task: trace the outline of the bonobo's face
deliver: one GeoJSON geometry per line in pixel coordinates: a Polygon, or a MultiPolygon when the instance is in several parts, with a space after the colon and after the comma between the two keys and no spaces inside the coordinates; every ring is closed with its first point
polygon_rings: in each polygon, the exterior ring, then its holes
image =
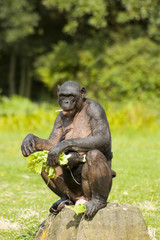
{"type": "Polygon", "coordinates": [[[83,99],[84,95],[81,87],[76,82],[68,81],[69,82],[65,82],[60,88],[59,86],[58,93],[59,103],[61,107],[63,110],[63,114],[67,116],[74,116],[76,112],[80,110],[82,106],[83,102],[83,99]]]}

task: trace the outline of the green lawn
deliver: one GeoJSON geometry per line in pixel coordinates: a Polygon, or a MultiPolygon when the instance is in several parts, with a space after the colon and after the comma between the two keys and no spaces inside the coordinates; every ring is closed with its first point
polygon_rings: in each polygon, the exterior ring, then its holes
{"type": "MultiPolygon", "coordinates": [[[[21,143],[26,133],[18,132],[1,132],[0,139],[0,150],[1,154],[0,159],[0,229],[0,239],[13,239],[34,239],[34,234],[38,226],[48,215],[48,210],[50,206],[57,198],[46,186],[40,176],[30,172],[26,167],[26,159],[22,157],[20,150],[21,143]]],[[[112,132],[114,158],[113,159],[113,169],[117,172],[117,176],[114,180],[112,190],[109,199],[110,202],[116,202],[132,204],[136,204],[141,210],[148,226],[152,239],[160,239],[160,222],[159,218],[160,214],[160,131],[150,132],[148,130],[144,131],[135,131],[133,130],[112,132]]],[[[42,137],[47,137],[50,133],[38,132],[37,134],[42,137]]]]}

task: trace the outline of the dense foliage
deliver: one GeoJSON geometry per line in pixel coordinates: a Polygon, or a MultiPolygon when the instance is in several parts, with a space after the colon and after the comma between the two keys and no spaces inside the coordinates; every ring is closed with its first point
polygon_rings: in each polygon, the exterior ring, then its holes
{"type": "Polygon", "coordinates": [[[102,102],[107,101],[120,101],[125,99],[152,100],[160,95],[160,83],[159,79],[160,65],[160,49],[159,45],[160,41],[160,6],[158,0],[133,0],[80,0],[76,1],[70,0],[35,0],[31,2],[27,0],[8,0],[4,1],[0,0],[0,9],[1,49],[0,60],[1,68],[0,72],[1,80],[1,90],[4,95],[18,94],[22,96],[30,97],[35,100],[42,100],[51,98],[51,92],[56,99],[56,93],[57,85],[62,83],[67,80],[75,80],[87,87],[89,95],[102,102]]]}
{"type": "Polygon", "coordinates": [[[160,48],[152,41],[146,38],[139,38],[126,42],[128,43],[115,44],[109,48],[106,43],[100,51],[96,52],[91,41],[82,47],[81,46],[77,47],[77,44],[68,44],[64,42],[60,42],[50,53],[38,59],[37,64],[37,72],[41,80],[51,89],[58,83],[65,81],[65,79],[76,80],[87,87],[91,96],[102,101],[109,100],[117,100],[117,101],[129,98],[130,99],[139,99],[146,100],[155,96],[160,96],[160,83],[159,79],[160,69],[160,48]]]}
{"type": "MultiPolygon", "coordinates": [[[[49,137],[49,134],[54,126],[54,122],[58,113],[59,107],[53,104],[37,104],[33,103],[27,99],[17,96],[10,97],[12,98],[2,97],[0,99],[0,131],[24,131],[25,128],[26,133],[36,131],[46,131],[49,137]]],[[[110,124],[111,130],[122,130],[125,128],[129,128],[131,127],[135,129],[141,128],[145,128],[150,129],[159,128],[160,118],[160,111],[159,98],[154,102],[125,101],[120,103],[114,102],[108,104],[104,102],[102,105],[105,107],[106,113],[110,124]]]]}

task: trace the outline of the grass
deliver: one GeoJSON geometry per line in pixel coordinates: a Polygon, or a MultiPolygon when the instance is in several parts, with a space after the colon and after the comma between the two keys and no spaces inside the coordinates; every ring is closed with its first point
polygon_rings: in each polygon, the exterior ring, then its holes
{"type": "Polygon", "coordinates": [[[1,155],[0,160],[1,164],[0,173],[0,179],[1,183],[0,190],[0,202],[1,206],[0,211],[0,229],[1,240],[4,239],[34,239],[34,234],[37,229],[38,225],[48,216],[48,210],[50,206],[57,198],[46,186],[40,176],[29,171],[26,166],[27,162],[25,158],[21,156],[20,147],[21,143],[26,133],[19,133],[10,132],[4,133],[0,136],[0,147],[1,155]]]}
{"type": "Polygon", "coordinates": [[[124,132],[114,134],[113,145],[114,156],[112,168],[116,170],[117,176],[114,180],[112,191],[109,198],[109,201],[133,204],[137,205],[140,209],[144,217],[150,232],[152,239],[160,239],[160,222],[159,218],[160,210],[160,153],[160,132],[151,132],[147,130],[135,131],[128,130],[124,132]]]}
{"type": "MultiPolygon", "coordinates": [[[[140,209],[146,221],[152,239],[160,239],[160,223],[159,219],[160,209],[160,167],[159,163],[160,159],[160,130],[150,132],[148,129],[144,130],[123,129],[120,131],[112,131],[113,149],[114,155],[112,168],[117,172],[117,176],[114,180],[112,190],[109,199],[110,202],[117,202],[137,205],[140,209]]],[[[7,131],[0,135],[0,150],[1,154],[0,159],[0,202],[1,206],[0,211],[0,240],[18,239],[16,240],[26,239],[30,240],[33,239],[38,226],[48,215],[48,210],[51,205],[57,198],[46,186],[40,176],[30,172],[26,167],[26,159],[22,157],[20,150],[20,145],[27,132],[18,132],[7,131]]],[[[42,137],[48,137],[49,132],[33,132],[42,137]]]]}

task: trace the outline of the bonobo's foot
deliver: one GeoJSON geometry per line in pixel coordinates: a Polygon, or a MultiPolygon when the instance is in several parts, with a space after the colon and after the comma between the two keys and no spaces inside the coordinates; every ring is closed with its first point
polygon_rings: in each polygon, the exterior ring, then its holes
{"type": "Polygon", "coordinates": [[[90,218],[94,217],[97,212],[102,208],[106,207],[107,203],[105,200],[93,199],[89,201],[85,204],[86,206],[85,216],[89,217],[90,218]]]}
{"type": "Polygon", "coordinates": [[[49,210],[52,214],[57,215],[65,206],[66,205],[70,205],[74,203],[67,197],[69,196],[63,196],[62,198],[54,203],[53,204],[49,210]]]}

